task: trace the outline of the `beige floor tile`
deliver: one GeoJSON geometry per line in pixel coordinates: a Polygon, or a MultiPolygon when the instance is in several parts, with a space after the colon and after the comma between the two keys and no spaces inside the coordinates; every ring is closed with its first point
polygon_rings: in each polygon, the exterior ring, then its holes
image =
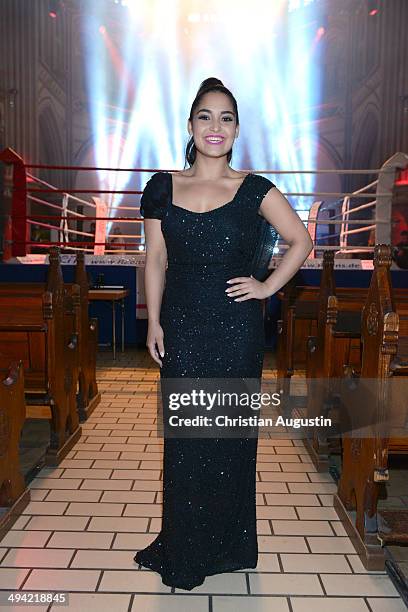
{"type": "Polygon", "coordinates": [[[350,567],[346,559],[343,555],[319,554],[289,554],[283,553],[281,556],[282,565],[285,572],[315,573],[319,573],[323,572],[328,573],[351,573],[350,567]]]}
{"type": "Polygon", "coordinates": [[[29,569],[13,568],[8,568],[0,567],[0,589],[19,589],[29,572],[29,569]]]}
{"type": "Polygon", "coordinates": [[[131,504],[131,503],[144,504],[153,504],[155,499],[156,493],[155,491],[105,491],[101,499],[101,502],[117,502],[131,504]]]}
{"type": "MultiPolygon", "coordinates": [[[[104,445],[108,446],[111,444],[122,445],[126,444],[127,438],[127,436],[116,437],[104,436],[100,435],[100,436],[89,437],[86,439],[93,444],[104,445]]],[[[86,446],[85,444],[84,447],[86,446]]]]}
{"type": "Polygon", "coordinates": [[[347,537],[343,537],[336,536],[332,537],[306,537],[311,550],[314,553],[329,553],[336,554],[355,553],[355,550],[350,539],[347,537]]]}
{"type": "Polygon", "coordinates": [[[117,533],[112,548],[119,550],[130,550],[134,551],[141,550],[151,544],[155,537],[152,533],[127,533],[117,533]]]}
{"type": "Polygon", "coordinates": [[[136,504],[127,504],[124,511],[123,516],[156,517],[162,517],[162,506],[158,504],[146,504],[138,503],[136,504]]]}
{"type": "Polygon", "coordinates": [[[249,574],[250,589],[252,594],[298,595],[322,595],[323,591],[317,576],[313,575],[299,574],[269,574],[249,574]]]}
{"type": "Polygon", "coordinates": [[[109,549],[114,537],[114,533],[96,532],[62,532],[55,532],[48,543],[46,548],[58,548],[81,549],[109,549]]]}
{"type": "Polygon", "coordinates": [[[256,464],[256,468],[261,474],[271,472],[281,472],[280,464],[277,462],[273,463],[258,463],[256,464]]]}
{"type": "Polygon", "coordinates": [[[110,503],[76,503],[74,502],[69,504],[66,512],[66,516],[121,516],[125,506],[124,504],[110,503]]]}
{"type": "Polygon", "coordinates": [[[72,562],[71,567],[75,568],[104,569],[108,570],[113,568],[116,570],[122,569],[127,570],[136,570],[138,566],[133,559],[135,553],[133,551],[111,550],[99,551],[91,550],[78,550],[72,562]]]}
{"type": "Polygon", "coordinates": [[[29,521],[27,525],[27,529],[38,530],[67,531],[79,531],[84,530],[89,519],[86,517],[76,517],[54,516],[33,516],[29,521]]]}
{"type": "Polygon", "coordinates": [[[86,443],[82,443],[78,442],[75,446],[75,450],[78,452],[79,451],[85,451],[87,452],[98,451],[102,449],[102,444],[94,444],[90,442],[86,443]]]}
{"type": "Polygon", "coordinates": [[[132,486],[132,490],[145,491],[161,491],[162,489],[162,481],[160,480],[156,480],[152,481],[148,480],[136,480],[132,486]]]}
{"type": "Polygon", "coordinates": [[[78,451],[75,458],[77,459],[100,460],[115,460],[119,459],[120,451],[78,451]]]}
{"type": "Polygon", "coordinates": [[[392,599],[390,598],[383,598],[368,598],[368,602],[371,608],[372,612],[406,612],[407,608],[401,598],[392,599]]]}
{"type": "Polygon", "coordinates": [[[161,526],[162,522],[161,518],[152,518],[150,523],[149,532],[152,533],[157,533],[161,530],[161,526]]]}
{"type": "Polygon", "coordinates": [[[31,501],[43,501],[46,496],[48,495],[49,491],[48,489],[30,489],[30,495],[31,501]]]}
{"type": "MultiPolygon", "coordinates": [[[[269,553],[258,553],[258,561],[256,569],[251,569],[248,571],[253,572],[257,571],[260,572],[275,572],[280,573],[281,571],[277,554],[269,553]]],[[[244,569],[239,571],[245,571],[244,569]]]]}
{"type": "Polygon", "coordinates": [[[126,479],[147,480],[156,479],[158,480],[160,475],[160,471],[148,470],[137,470],[119,469],[115,469],[112,474],[112,479],[126,479]]]}
{"type": "Polygon", "coordinates": [[[263,482],[258,484],[264,484],[268,486],[262,490],[264,491],[259,491],[259,488],[257,484],[257,490],[260,492],[279,493],[284,493],[288,494],[289,492],[286,482],[263,482]]]}
{"type": "Polygon", "coordinates": [[[46,501],[55,501],[78,502],[97,502],[100,498],[102,494],[101,491],[72,490],[52,490],[48,495],[46,501]]]}
{"type": "Polygon", "coordinates": [[[287,506],[257,506],[257,517],[264,519],[290,519],[297,520],[297,516],[295,511],[293,507],[287,506]]]}
{"type": "Polygon", "coordinates": [[[300,519],[303,520],[328,520],[339,521],[339,518],[334,508],[330,507],[306,507],[300,506],[296,508],[296,509],[300,519]]]}
{"type": "MultiPolygon", "coordinates": [[[[268,455],[268,463],[272,462],[275,463],[291,463],[296,464],[300,463],[300,457],[298,453],[296,454],[293,453],[289,454],[285,454],[282,452],[275,455],[268,455]]],[[[258,462],[263,466],[268,464],[261,462],[258,458],[258,462]]],[[[266,469],[261,467],[258,469],[266,469]]]]}
{"type": "Polygon", "coordinates": [[[302,535],[306,536],[311,535],[326,535],[328,536],[332,534],[331,525],[326,521],[308,521],[300,520],[296,521],[278,520],[272,520],[272,526],[273,530],[276,535],[302,535]]]}
{"type": "Polygon", "coordinates": [[[130,490],[133,484],[133,480],[124,480],[102,479],[86,479],[82,481],[81,490],[92,490],[105,491],[130,490]]]}
{"type": "Polygon", "coordinates": [[[258,544],[259,552],[273,552],[280,553],[284,552],[301,553],[307,553],[308,549],[304,538],[296,536],[266,536],[262,535],[258,537],[258,544]]]}
{"type": "Polygon", "coordinates": [[[297,472],[261,472],[261,482],[258,484],[267,484],[270,482],[309,482],[307,473],[297,472]]]}
{"type": "Polygon", "coordinates": [[[54,502],[50,501],[42,502],[31,501],[26,507],[23,511],[23,514],[36,515],[62,515],[67,508],[68,504],[64,502],[54,502]]]}
{"type": "Polygon", "coordinates": [[[79,469],[86,468],[84,469],[91,468],[91,467],[93,463],[93,460],[89,459],[78,459],[72,458],[74,459],[66,459],[59,464],[63,468],[75,468],[79,469]]]}
{"type": "MultiPolygon", "coordinates": [[[[141,453],[146,454],[142,451],[144,451],[145,445],[141,444],[132,444],[126,443],[126,445],[113,443],[103,447],[102,449],[105,453],[105,451],[117,451],[122,452],[123,450],[123,455],[135,453],[141,453]]],[[[129,457],[123,456],[124,459],[129,458],[127,459],[139,458],[137,457],[133,457],[129,456],[129,457]]]]}
{"type": "Polygon", "coordinates": [[[265,597],[249,596],[245,597],[223,596],[217,596],[212,597],[213,605],[213,612],[289,612],[288,604],[286,599],[282,597],[273,597],[275,596],[265,597]]]}
{"type": "Polygon", "coordinates": [[[10,550],[0,565],[7,567],[45,568],[66,568],[68,565],[74,554],[72,550],[58,549],[43,549],[40,551],[36,548],[16,548],[10,550]]]}
{"type": "Polygon", "coordinates": [[[40,531],[18,530],[10,530],[0,542],[0,546],[14,548],[18,547],[29,548],[43,548],[51,534],[51,531],[40,531]]]}
{"type": "Polygon", "coordinates": [[[388,575],[336,575],[322,574],[321,577],[325,590],[328,595],[343,595],[346,593],[351,596],[378,596],[382,597],[393,596],[398,596],[398,593],[391,581],[388,575]]]}
{"type": "Polygon", "coordinates": [[[31,573],[24,585],[24,590],[48,590],[51,584],[54,591],[89,591],[94,592],[101,572],[94,570],[60,569],[34,569],[31,573]]]}
{"type": "Polygon", "coordinates": [[[319,500],[316,495],[308,494],[270,494],[266,493],[265,497],[267,505],[292,506],[320,506],[319,500]]]}
{"type": "Polygon", "coordinates": [[[139,460],[135,461],[118,459],[119,460],[95,460],[93,467],[97,468],[106,469],[119,469],[138,470],[141,466],[141,461],[139,460]]]}
{"type": "Polygon", "coordinates": [[[291,463],[285,462],[280,464],[283,472],[305,472],[309,473],[312,472],[316,472],[316,469],[312,463],[308,463],[304,462],[300,463],[291,463]]]}
{"type": "MultiPolygon", "coordinates": [[[[231,573],[227,573],[206,577],[204,583],[199,586],[194,588],[194,593],[200,594],[201,593],[216,594],[247,595],[247,590],[245,572],[233,572],[231,573]]],[[[184,591],[183,589],[175,588],[176,593],[184,591]]]]}
{"type": "Polygon", "coordinates": [[[204,596],[195,596],[191,597],[183,595],[148,595],[136,594],[131,611],[132,612],[208,612],[209,606],[208,597],[204,596]]]}
{"type": "Polygon", "coordinates": [[[262,519],[258,519],[257,522],[257,534],[260,535],[271,535],[272,533],[270,524],[268,520],[262,519]]]}
{"type": "Polygon", "coordinates": [[[105,571],[98,589],[99,592],[107,591],[112,592],[137,593],[138,592],[170,593],[171,588],[162,583],[161,577],[158,573],[148,570],[136,570],[130,571],[105,571]]]}
{"type": "Polygon", "coordinates": [[[106,469],[97,469],[93,468],[89,469],[79,469],[69,468],[64,471],[62,478],[64,479],[77,478],[85,479],[86,478],[107,479],[111,478],[112,470],[106,469]]]}
{"type": "Polygon", "coordinates": [[[359,598],[341,597],[342,598],[312,597],[305,598],[297,597],[292,597],[290,601],[292,606],[293,612],[357,612],[368,612],[368,608],[363,598],[359,598]]]}
{"type": "Polygon", "coordinates": [[[289,483],[288,486],[291,493],[305,493],[328,494],[335,494],[337,491],[337,485],[333,483],[289,483]]]}
{"type": "MultiPolygon", "coordinates": [[[[147,459],[151,461],[161,461],[163,458],[163,454],[158,452],[130,452],[125,450],[121,453],[120,458],[122,460],[145,460],[147,459]]],[[[128,445],[124,446],[127,450],[128,445]]]]}
{"type": "MultiPolygon", "coordinates": [[[[69,593],[69,605],[62,608],[68,612],[127,612],[130,604],[131,595],[123,594],[110,594],[106,593],[102,594],[96,593],[69,593]]],[[[61,606],[54,605],[51,609],[54,612],[61,611],[61,606]]]]}
{"type": "Polygon", "coordinates": [[[42,478],[35,478],[30,484],[30,489],[45,489],[49,490],[56,489],[72,489],[70,490],[78,489],[82,481],[81,479],[64,479],[42,478]]]}
{"type": "Polygon", "coordinates": [[[95,517],[92,518],[88,527],[88,531],[122,532],[137,532],[146,533],[148,525],[148,518],[118,517],[95,517]]]}

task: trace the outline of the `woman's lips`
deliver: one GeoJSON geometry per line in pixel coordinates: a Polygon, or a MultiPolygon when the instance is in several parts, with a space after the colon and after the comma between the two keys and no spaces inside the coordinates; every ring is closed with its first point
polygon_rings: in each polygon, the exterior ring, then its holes
{"type": "Polygon", "coordinates": [[[217,145],[222,144],[225,139],[223,138],[225,137],[213,136],[207,136],[209,137],[205,137],[205,141],[209,144],[213,145],[217,145]]]}

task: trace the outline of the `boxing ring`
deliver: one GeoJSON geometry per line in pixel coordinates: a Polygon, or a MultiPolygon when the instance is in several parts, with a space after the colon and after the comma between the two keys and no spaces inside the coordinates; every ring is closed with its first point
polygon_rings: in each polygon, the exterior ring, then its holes
{"type": "MultiPolygon", "coordinates": [[[[3,262],[17,256],[20,262],[35,249],[45,252],[52,246],[59,246],[63,253],[74,253],[79,250],[93,256],[120,255],[137,255],[136,265],[143,265],[144,241],[142,218],[129,215],[138,211],[142,189],[130,190],[83,188],[59,188],[34,174],[46,170],[49,174],[54,171],[90,173],[110,172],[110,174],[124,172],[142,176],[144,184],[151,174],[160,170],[159,168],[101,168],[95,167],[29,164],[9,148],[0,154],[4,170],[3,193],[5,215],[3,219],[4,231],[3,262]],[[135,198],[131,206],[120,205],[115,206],[109,205],[108,198],[113,196],[131,196],[135,198]],[[130,233],[109,234],[107,228],[111,223],[120,228],[120,224],[129,224],[136,229],[130,233]],[[49,233],[48,239],[33,239],[32,227],[44,229],[49,233]],[[120,235],[120,241],[112,243],[112,238],[120,235]],[[33,204],[40,212],[33,213],[33,204]]],[[[327,175],[377,175],[376,179],[354,192],[282,192],[290,200],[301,196],[313,199],[310,208],[297,211],[305,223],[315,244],[309,260],[319,259],[323,250],[334,250],[337,257],[356,256],[357,261],[364,259],[364,255],[372,252],[376,243],[391,243],[392,225],[392,191],[400,173],[408,169],[408,155],[396,152],[380,169],[291,171],[265,170],[250,170],[260,174],[278,176],[288,174],[295,177],[302,174],[327,175]],[[364,217],[358,215],[364,211],[364,217]]],[[[287,246],[280,240],[276,254],[278,260],[287,246]]]]}
{"type": "MultiPolygon", "coordinates": [[[[139,213],[140,196],[148,178],[161,168],[111,168],[34,164],[27,163],[10,148],[0,153],[2,205],[0,233],[3,237],[3,264],[46,264],[48,251],[51,246],[59,246],[61,253],[61,262],[67,266],[75,264],[75,252],[85,252],[86,265],[93,270],[98,265],[107,278],[113,268],[117,269],[115,280],[121,268],[130,268],[134,277],[130,290],[135,292],[136,319],[145,319],[147,315],[144,292],[145,241],[143,231],[143,221],[139,213]],[[140,183],[139,189],[100,189],[91,184],[73,188],[54,185],[52,179],[44,180],[44,171],[49,175],[66,176],[66,185],[74,184],[72,177],[82,176],[85,181],[104,172],[112,176],[125,172],[140,183]],[[113,204],[114,198],[121,198],[117,205],[113,204]]],[[[371,270],[374,246],[378,243],[392,244],[393,222],[392,210],[395,187],[402,178],[408,183],[408,154],[396,153],[378,169],[338,170],[280,171],[269,169],[250,170],[268,176],[273,176],[279,187],[279,176],[291,175],[295,185],[300,174],[354,176],[376,176],[360,189],[348,192],[331,191],[302,192],[281,190],[291,203],[301,197],[310,199],[310,207],[297,210],[313,239],[314,247],[302,270],[318,271],[321,267],[323,250],[333,250],[336,256],[335,268],[346,272],[371,270]]],[[[279,240],[270,268],[277,267],[288,245],[279,240]]],[[[101,286],[103,281],[93,284],[101,286]]]]}

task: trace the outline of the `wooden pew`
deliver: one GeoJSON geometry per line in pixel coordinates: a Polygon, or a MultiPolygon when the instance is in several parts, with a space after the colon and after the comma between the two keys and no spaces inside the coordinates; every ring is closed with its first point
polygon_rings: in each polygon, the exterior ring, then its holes
{"type": "MultiPolygon", "coordinates": [[[[47,465],[57,465],[80,437],[81,432],[76,404],[76,384],[79,359],[78,354],[79,287],[75,285],[69,294],[64,287],[60,266],[58,249],[52,249],[50,253],[50,262],[47,282],[45,287],[32,290],[26,283],[19,286],[2,284],[0,292],[0,351],[5,354],[8,360],[15,359],[23,361],[25,373],[26,416],[37,418],[46,418],[50,420],[51,436],[45,459],[47,465]]],[[[4,367],[8,364],[2,363],[0,358],[0,367],[4,367]]]]}
{"type": "Polygon", "coordinates": [[[99,403],[100,403],[101,395],[98,389],[96,378],[97,340],[98,336],[98,322],[96,318],[89,318],[89,301],[88,297],[89,287],[88,279],[85,266],[85,254],[80,252],[76,254],[75,285],[67,284],[66,287],[71,292],[73,287],[78,284],[80,290],[79,321],[78,329],[79,333],[79,359],[77,403],[80,421],[85,421],[99,403]]]}
{"type": "MultiPolygon", "coordinates": [[[[66,302],[67,306],[67,314],[71,315],[71,320],[66,328],[73,340],[78,345],[77,351],[71,352],[71,358],[77,357],[72,363],[73,371],[73,384],[77,390],[76,399],[80,422],[85,421],[99,403],[101,398],[96,381],[96,366],[98,323],[96,318],[89,319],[89,301],[88,297],[89,285],[85,267],[85,258],[83,253],[78,253],[75,271],[75,284],[67,283],[63,286],[67,292],[66,302]]],[[[45,291],[45,285],[41,283],[18,283],[8,284],[0,283],[0,294],[17,294],[25,291],[36,295],[45,291]]],[[[59,270],[58,275],[63,274],[59,270]]]]}
{"type": "Polygon", "coordinates": [[[0,504],[1,508],[0,521],[0,538],[13,525],[30,500],[30,493],[26,486],[20,469],[19,452],[19,444],[21,433],[25,418],[24,375],[22,363],[11,363],[7,370],[0,370],[0,504]]]}
{"type": "MultiPolygon", "coordinates": [[[[326,258],[326,275],[322,275],[322,283],[319,296],[319,309],[316,336],[308,338],[308,356],[306,372],[306,379],[308,383],[307,410],[307,417],[328,416],[328,411],[333,410],[338,394],[339,380],[343,377],[345,365],[357,372],[360,368],[361,360],[361,315],[368,293],[368,289],[354,288],[343,288],[336,290],[333,269],[333,259],[330,253],[326,258]]],[[[320,427],[309,428],[309,438],[304,442],[318,471],[326,471],[329,466],[329,441],[320,427]]],[[[408,291],[400,289],[394,292],[397,310],[401,316],[408,315],[408,291]]]]}
{"type": "MultiPolygon", "coordinates": [[[[397,401],[400,407],[406,407],[406,396],[391,395],[388,383],[392,377],[404,377],[404,386],[408,387],[408,344],[407,340],[408,324],[406,318],[398,315],[390,278],[391,248],[381,244],[375,251],[375,268],[362,317],[362,359],[360,375],[362,379],[377,379],[377,387],[372,407],[373,417],[370,437],[358,437],[353,431],[343,436],[343,453],[342,472],[334,502],[335,508],[365,567],[369,570],[383,569],[385,559],[381,541],[408,544],[408,534],[406,528],[401,530],[401,525],[407,525],[408,512],[387,510],[378,512],[377,506],[381,487],[388,478],[388,454],[393,451],[399,453],[408,453],[408,437],[392,437],[393,430],[382,429],[397,401]]],[[[406,414],[401,414],[401,425],[406,426],[406,414]]],[[[364,409],[369,409],[372,404],[367,404],[364,409]]]]}

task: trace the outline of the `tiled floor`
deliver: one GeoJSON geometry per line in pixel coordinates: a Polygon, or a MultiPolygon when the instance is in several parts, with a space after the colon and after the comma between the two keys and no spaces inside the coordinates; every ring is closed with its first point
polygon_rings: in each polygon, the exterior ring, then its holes
{"type": "MultiPolygon", "coordinates": [[[[58,468],[45,468],[31,483],[32,502],[0,543],[0,589],[65,591],[69,593],[69,604],[63,610],[93,611],[178,612],[401,612],[406,608],[385,572],[365,572],[331,505],[335,486],[329,475],[316,473],[300,440],[278,439],[259,439],[257,484],[259,561],[257,569],[208,577],[202,585],[190,592],[164,587],[158,574],[133,564],[135,550],[145,547],[160,529],[161,503],[161,439],[157,437],[155,422],[155,396],[158,371],[145,351],[122,354],[114,367],[108,355],[100,357],[98,378],[103,400],[83,428],[83,436],[69,455],[58,468]]],[[[266,358],[265,376],[272,375],[266,358]]],[[[37,606],[36,610],[47,610],[47,606],[37,606]]],[[[8,609],[19,610],[24,607],[13,606],[8,609]]]]}

